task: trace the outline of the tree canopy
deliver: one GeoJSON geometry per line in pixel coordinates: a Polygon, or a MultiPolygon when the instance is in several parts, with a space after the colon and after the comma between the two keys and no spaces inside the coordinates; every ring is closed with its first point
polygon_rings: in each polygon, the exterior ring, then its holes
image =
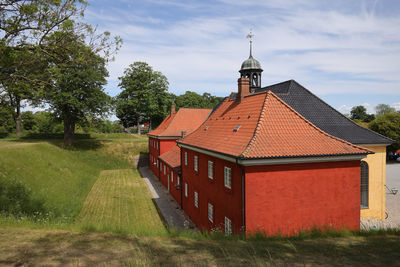
{"type": "Polygon", "coordinates": [[[396,112],[394,113],[388,113],[380,116],[370,124],[370,129],[379,133],[396,141],[397,142],[389,146],[387,150],[390,151],[394,152],[396,150],[400,148],[400,113],[396,112]]]}
{"type": "Polygon", "coordinates": [[[168,80],[161,72],[153,70],[151,66],[144,62],[134,62],[124,71],[124,75],[119,78],[120,82],[119,85],[122,89],[122,92],[116,96],[116,114],[124,126],[125,127],[129,127],[135,125],[139,126],[142,121],[150,120],[150,122],[156,123],[165,117],[172,102],[170,95],[168,92],[168,80]]]}
{"type": "Polygon", "coordinates": [[[173,100],[175,104],[178,109],[182,107],[203,108],[212,108],[216,106],[223,98],[224,97],[218,97],[210,95],[212,94],[207,93],[203,93],[203,95],[201,95],[195,92],[190,91],[186,91],[185,94],[180,95],[176,96],[177,95],[172,95],[173,100]]]}
{"type": "Polygon", "coordinates": [[[392,107],[390,105],[384,104],[378,104],[375,108],[376,112],[376,116],[384,115],[389,113],[393,113],[397,111],[392,107]]]}
{"type": "Polygon", "coordinates": [[[349,117],[353,120],[359,120],[363,122],[370,122],[375,119],[375,116],[372,114],[367,114],[366,109],[364,106],[360,105],[361,106],[356,106],[352,108],[350,113],[351,117],[349,117]]]}

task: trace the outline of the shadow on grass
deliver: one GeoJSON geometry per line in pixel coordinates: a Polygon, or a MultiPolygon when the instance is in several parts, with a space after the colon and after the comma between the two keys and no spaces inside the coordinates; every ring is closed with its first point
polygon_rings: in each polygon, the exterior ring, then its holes
{"type": "Polygon", "coordinates": [[[368,266],[372,265],[391,266],[398,266],[398,260],[400,256],[400,237],[391,235],[351,238],[347,237],[303,240],[291,240],[287,239],[277,240],[197,240],[182,238],[133,237],[124,235],[95,233],[49,233],[24,242],[13,241],[7,252],[8,257],[1,257],[0,264],[53,265],[68,265],[75,264],[93,266],[101,264],[120,265],[169,265],[173,266],[180,265],[190,266],[195,265],[236,265],[240,266],[257,265],[290,265],[295,264],[310,265],[341,265],[368,266]]]}

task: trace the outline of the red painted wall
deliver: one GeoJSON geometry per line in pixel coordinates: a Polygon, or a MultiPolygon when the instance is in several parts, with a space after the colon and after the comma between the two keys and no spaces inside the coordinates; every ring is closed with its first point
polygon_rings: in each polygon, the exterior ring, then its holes
{"type": "Polygon", "coordinates": [[[209,231],[215,228],[219,228],[224,230],[224,216],[228,217],[232,222],[232,230],[236,233],[240,233],[242,225],[241,176],[241,169],[234,163],[219,159],[187,149],[181,148],[181,160],[182,176],[181,180],[183,209],[189,216],[199,229],[209,231]],[[232,168],[232,190],[229,189],[224,186],[224,166],[232,168]],[[208,218],[208,205],[209,201],[214,207],[214,222],[210,222],[208,218]],[[208,178],[208,160],[213,161],[214,165],[213,180],[208,178]],[[199,208],[194,207],[194,193],[196,190],[199,195],[199,208]],[[194,172],[194,155],[198,155],[198,172],[194,172]],[[188,152],[188,165],[185,165],[184,156],[184,152],[188,152]],[[188,197],[184,196],[185,191],[184,184],[188,183],[188,197]]]}
{"type": "Polygon", "coordinates": [[[326,226],[338,229],[346,228],[353,230],[359,230],[360,212],[360,161],[317,163],[304,164],[246,167],[245,187],[246,191],[245,199],[246,205],[246,234],[256,231],[264,231],[268,235],[274,235],[279,233],[283,235],[289,235],[297,232],[304,228],[309,229],[315,227],[326,226]]]}
{"type": "Polygon", "coordinates": [[[180,206],[181,202],[181,196],[180,189],[176,188],[178,173],[176,172],[161,160],[160,161],[161,165],[160,176],[160,180],[164,187],[168,190],[168,179],[169,181],[169,192],[172,196],[178,203],[180,206]],[[173,172],[173,180],[171,177],[171,172],[173,172]],[[166,170],[164,175],[164,165],[166,170]]]}
{"type": "Polygon", "coordinates": [[[149,164],[150,168],[154,174],[158,177],[159,175],[157,164],[160,148],[159,140],[155,138],[151,137],[149,137],[148,145],[149,151],[149,164]],[[154,166],[154,162],[156,163],[154,166]]]}
{"type": "Polygon", "coordinates": [[[174,139],[161,139],[159,140],[160,144],[160,154],[158,155],[161,155],[166,152],[167,152],[171,149],[176,145],[176,138],[174,139]]]}
{"type": "Polygon", "coordinates": [[[157,165],[158,156],[159,156],[164,153],[169,151],[172,147],[174,147],[176,143],[176,139],[158,139],[153,137],[149,137],[148,145],[149,149],[149,164],[150,168],[155,175],[159,178],[160,175],[159,170],[159,165],[157,165]],[[156,164],[153,163],[155,162],[156,164]]]}

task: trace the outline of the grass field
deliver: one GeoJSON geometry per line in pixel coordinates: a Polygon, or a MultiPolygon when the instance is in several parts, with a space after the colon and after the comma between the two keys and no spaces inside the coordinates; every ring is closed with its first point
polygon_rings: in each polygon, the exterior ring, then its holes
{"type": "Polygon", "coordinates": [[[227,266],[271,266],[279,265],[296,266],[300,265],[347,266],[399,266],[400,250],[400,239],[398,235],[357,236],[330,238],[318,238],[302,240],[284,239],[238,240],[222,240],[150,237],[136,237],[106,233],[84,233],[72,231],[56,230],[39,230],[19,228],[0,228],[0,265],[30,266],[43,265],[102,266],[227,266]]]}
{"type": "Polygon", "coordinates": [[[163,224],[151,199],[151,195],[145,187],[136,170],[128,169],[120,169],[118,170],[105,170],[101,172],[98,179],[92,188],[85,201],[82,210],[77,219],[77,223],[81,224],[84,229],[100,231],[107,231],[127,233],[135,233],[136,235],[159,236],[165,236],[167,232],[163,224]]]}
{"type": "MultiPolygon", "coordinates": [[[[0,181],[16,181],[24,186],[27,191],[31,192],[31,199],[40,201],[44,203],[44,214],[36,214],[29,216],[0,216],[0,225],[21,225],[37,227],[53,227],[68,228],[85,227],[85,229],[106,229],[131,233],[135,230],[149,233],[153,224],[135,228],[135,223],[141,220],[133,220],[133,216],[145,216],[147,212],[156,226],[153,232],[159,234],[165,231],[152,202],[146,185],[134,168],[134,159],[139,153],[147,151],[147,138],[124,134],[119,135],[113,134],[110,140],[108,135],[97,135],[96,138],[80,140],[71,148],[63,149],[62,139],[50,139],[46,140],[34,139],[28,140],[24,139],[0,140],[0,181]],[[83,223],[82,218],[76,218],[79,213],[88,211],[87,206],[83,210],[85,198],[88,204],[95,195],[96,190],[105,190],[98,193],[97,197],[102,196],[107,205],[107,210],[115,211],[120,209],[120,204],[125,205],[124,212],[129,212],[129,219],[131,223],[124,222],[125,214],[120,214],[116,220],[114,214],[108,214],[110,221],[106,221],[104,217],[97,218],[92,213],[90,223],[83,223]],[[136,212],[143,207],[147,207],[137,215],[136,212]],[[107,180],[112,184],[103,184],[107,180]],[[101,218],[101,224],[92,222],[98,222],[101,218]],[[121,224],[114,223],[119,220],[121,224]],[[115,192],[110,192],[111,187],[115,192]],[[126,197],[131,194],[132,198],[126,197]],[[92,190],[93,194],[88,195],[92,190]],[[122,202],[114,201],[117,199],[122,202]]],[[[103,214],[96,213],[99,217],[103,214]]]]}

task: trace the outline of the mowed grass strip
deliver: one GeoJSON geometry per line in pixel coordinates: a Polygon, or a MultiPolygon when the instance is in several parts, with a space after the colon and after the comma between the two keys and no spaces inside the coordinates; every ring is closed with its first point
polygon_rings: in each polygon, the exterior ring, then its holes
{"type": "Polygon", "coordinates": [[[162,222],[152,201],[152,197],[145,183],[136,170],[128,169],[119,169],[117,170],[105,170],[101,172],[99,177],[89,193],[83,205],[82,210],[77,219],[77,224],[81,225],[82,229],[97,231],[107,231],[118,232],[136,235],[165,235],[167,232],[162,222]]]}

